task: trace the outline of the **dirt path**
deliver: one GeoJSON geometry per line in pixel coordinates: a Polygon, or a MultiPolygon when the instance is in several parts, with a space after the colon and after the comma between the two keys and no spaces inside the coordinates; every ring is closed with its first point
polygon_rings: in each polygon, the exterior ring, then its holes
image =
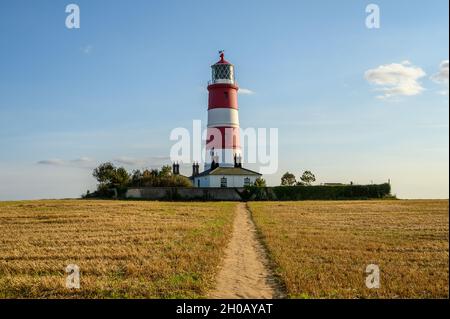
{"type": "Polygon", "coordinates": [[[218,275],[217,284],[216,288],[209,295],[210,298],[251,299],[258,299],[279,298],[283,297],[281,291],[277,285],[269,268],[265,251],[263,247],[257,238],[255,225],[251,219],[249,211],[244,203],[240,203],[237,208],[237,213],[233,227],[233,234],[229,244],[225,252],[225,257],[218,275]]]}

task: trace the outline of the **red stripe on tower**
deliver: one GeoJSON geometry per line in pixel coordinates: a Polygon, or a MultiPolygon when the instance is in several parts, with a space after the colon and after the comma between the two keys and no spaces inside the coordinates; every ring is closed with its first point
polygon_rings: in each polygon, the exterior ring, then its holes
{"type": "Polygon", "coordinates": [[[234,166],[234,156],[241,154],[239,127],[238,104],[238,87],[234,75],[234,65],[225,60],[223,50],[220,53],[220,60],[212,66],[212,80],[209,82],[208,89],[209,94],[208,107],[207,143],[206,147],[207,153],[205,169],[209,169],[213,161],[223,167],[230,167],[234,166]]]}

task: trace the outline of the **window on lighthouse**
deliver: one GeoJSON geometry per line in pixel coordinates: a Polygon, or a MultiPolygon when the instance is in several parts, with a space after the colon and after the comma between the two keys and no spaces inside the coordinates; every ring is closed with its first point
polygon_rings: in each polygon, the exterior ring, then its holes
{"type": "Polygon", "coordinates": [[[213,83],[230,82],[234,83],[234,73],[233,66],[229,64],[217,64],[212,66],[212,77],[213,83]]]}

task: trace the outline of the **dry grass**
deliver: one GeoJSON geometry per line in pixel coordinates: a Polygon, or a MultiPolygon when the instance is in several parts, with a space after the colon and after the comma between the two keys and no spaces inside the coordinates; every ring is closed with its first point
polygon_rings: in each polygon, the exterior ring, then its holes
{"type": "Polygon", "coordinates": [[[196,298],[205,296],[212,284],[225,247],[231,234],[235,203],[167,203],[155,202],[59,200],[46,201],[0,202],[0,298],[196,298]],[[81,270],[81,290],[70,290],[65,287],[66,274],[65,269],[68,264],[77,264],[81,270]]]}
{"type": "Polygon", "coordinates": [[[337,202],[258,202],[248,203],[255,221],[263,239],[291,298],[448,298],[449,270],[449,228],[448,201],[430,200],[426,201],[369,201],[337,202]],[[381,275],[381,287],[377,289],[368,289],[365,285],[365,269],[368,264],[379,264],[381,275]]]}

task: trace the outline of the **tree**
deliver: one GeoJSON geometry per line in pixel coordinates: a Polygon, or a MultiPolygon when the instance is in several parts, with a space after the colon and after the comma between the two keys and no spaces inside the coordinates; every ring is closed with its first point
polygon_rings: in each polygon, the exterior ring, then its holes
{"type": "Polygon", "coordinates": [[[295,185],[296,182],[295,175],[291,173],[287,172],[282,176],[281,181],[281,185],[284,186],[291,186],[295,185]]]}
{"type": "Polygon", "coordinates": [[[192,187],[192,183],[187,177],[180,175],[176,175],[172,174],[172,170],[171,166],[166,165],[159,170],[157,169],[145,170],[141,172],[137,170],[133,172],[129,186],[138,187],[192,187]]]}
{"type": "Polygon", "coordinates": [[[154,173],[153,175],[152,172],[149,170],[147,169],[142,172],[142,176],[141,177],[145,179],[146,178],[154,177],[154,173]]]}
{"type": "Polygon", "coordinates": [[[139,170],[134,170],[131,177],[131,183],[134,185],[139,186],[141,179],[142,181],[143,173],[139,170]]]}
{"type": "Polygon", "coordinates": [[[175,175],[170,178],[169,183],[171,183],[166,186],[177,187],[192,187],[192,182],[186,177],[179,175],[175,175]]]}
{"type": "Polygon", "coordinates": [[[315,175],[310,171],[304,171],[304,172],[300,178],[300,179],[304,185],[309,186],[314,182],[316,181],[315,175]]]}
{"type": "Polygon", "coordinates": [[[113,177],[111,181],[114,186],[121,187],[127,187],[130,182],[130,176],[124,167],[120,167],[116,169],[113,175],[113,177]]]}
{"type": "Polygon", "coordinates": [[[116,169],[114,165],[112,163],[108,162],[106,163],[101,164],[96,168],[95,168],[93,172],[93,176],[95,177],[100,184],[109,184],[112,179],[116,169]]]}
{"type": "Polygon", "coordinates": [[[160,177],[170,177],[172,174],[172,168],[168,165],[164,165],[161,169],[158,175],[160,177]]]}
{"type": "Polygon", "coordinates": [[[112,187],[127,187],[130,181],[130,176],[126,170],[122,167],[116,168],[112,163],[108,162],[107,163],[103,163],[93,170],[93,175],[99,183],[99,189],[104,189],[112,187]]]}
{"type": "Polygon", "coordinates": [[[264,179],[260,177],[258,177],[255,181],[254,185],[258,187],[266,187],[266,183],[265,179],[264,179]]]}
{"type": "Polygon", "coordinates": [[[147,170],[151,176],[156,178],[157,177],[159,176],[159,170],[157,169],[152,169],[149,171],[147,170]]]}
{"type": "Polygon", "coordinates": [[[155,169],[142,171],[138,170],[134,170],[131,175],[124,167],[115,167],[111,162],[101,164],[93,170],[93,175],[97,180],[99,182],[95,196],[108,198],[113,197],[120,197],[124,195],[128,187],[192,187],[192,182],[186,177],[179,175],[173,175],[170,166],[164,166],[159,170],[155,169]]]}

